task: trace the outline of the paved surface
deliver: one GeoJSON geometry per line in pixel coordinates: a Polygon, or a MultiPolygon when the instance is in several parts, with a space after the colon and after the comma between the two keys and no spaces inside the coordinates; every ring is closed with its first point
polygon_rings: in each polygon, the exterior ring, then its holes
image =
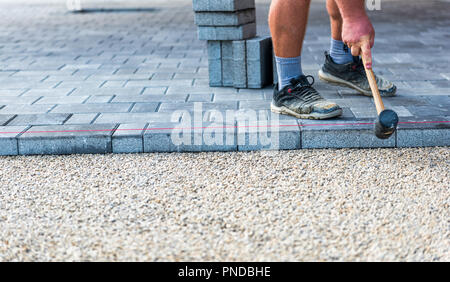
{"type": "MultiPolygon", "coordinates": [[[[259,90],[238,90],[231,88],[208,88],[206,50],[204,42],[198,40],[190,0],[164,1],[120,1],[102,11],[96,2],[87,1],[88,13],[68,13],[61,1],[20,1],[0,2],[0,154],[36,154],[222,150],[259,150],[265,145],[234,142],[229,147],[217,142],[212,145],[174,145],[169,138],[170,128],[177,127],[181,116],[173,116],[174,110],[185,109],[182,127],[196,126],[190,118],[194,110],[194,102],[203,102],[203,111],[215,110],[224,115],[226,110],[256,111],[265,114],[259,121],[280,119],[278,124],[283,127],[276,148],[287,149],[331,147],[388,147],[449,146],[450,76],[448,46],[450,21],[447,14],[450,3],[441,1],[382,1],[382,11],[371,12],[377,32],[377,41],[374,53],[376,71],[396,83],[399,89],[398,97],[385,99],[385,104],[399,113],[401,120],[400,129],[394,137],[382,142],[373,137],[370,123],[375,115],[375,110],[370,98],[359,96],[353,91],[317,83],[317,88],[326,97],[339,103],[345,110],[343,118],[325,122],[326,126],[312,122],[268,115],[268,110],[272,92],[270,88],[259,90]]],[[[329,44],[329,32],[328,21],[323,2],[313,2],[303,58],[303,67],[306,73],[316,75],[329,44]]],[[[258,34],[268,35],[266,20],[269,0],[258,1],[258,34]]],[[[237,122],[221,123],[210,117],[210,113],[204,116],[205,122],[235,127],[237,122]]],[[[235,130],[229,134],[238,138],[239,131],[235,130]]],[[[265,125],[258,124],[255,135],[265,125]]]]}
{"type": "Polygon", "coordinates": [[[449,201],[450,197],[450,148],[412,148],[406,149],[360,149],[287,151],[271,154],[264,152],[191,153],[179,154],[128,154],[0,157],[0,261],[57,260],[72,260],[229,261],[365,260],[396,261],[450,261],[449,201]]]}

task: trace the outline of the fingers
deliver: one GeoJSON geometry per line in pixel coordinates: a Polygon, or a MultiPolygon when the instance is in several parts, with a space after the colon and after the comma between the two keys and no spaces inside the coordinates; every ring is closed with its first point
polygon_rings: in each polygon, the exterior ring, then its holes
{"type": "Polygon", "coordinates": [[[349,46],[351,49],[352,56],[356,56],[355,57],[360,55],[361,51],[360,47],[357,45],[352,45],[351,47],[349,46]]]}
{"type": "Polygon", "coordinates": [[[374,43],[375,37],[374,35],[370,37],[370,48],[373,48],[374,47],[374,43]]]}
{"type": "Polygon", "coordinates": [[[365,63],[365,67],[368,69],[372,69],[372,61],[371,46],[369,41],[364,41],[361,46],[361,55],[365,63]]]}

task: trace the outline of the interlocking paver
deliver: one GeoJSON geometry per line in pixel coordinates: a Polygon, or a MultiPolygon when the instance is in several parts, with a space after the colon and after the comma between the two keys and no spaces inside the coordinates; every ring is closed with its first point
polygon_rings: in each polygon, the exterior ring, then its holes
{"type": "Polygon", "coordinates": [[[64,125],[42,126],[32,126],[18,138],[18,153],[22,155],[45,154],[59,154],[94,153],[112,153],[111,137],[117,125],[103,125],[64,125]]]}
{"type": "MultiPolygon", "coordinates": [[[[107,95],[94,95],[96,96],[91,96],[87,98],[84,103],[88,104],[95,103],[109,103],[114,97],[115,96],[107,95]]],[[[71,96],[74,97],[84,97],[82,96],[71,96]]]]}
{"type": "Polygon", "coordinates": [[[26,130],[29,126],[0,126],[0,156],[5,155],[17,155],[18,153],[18,143],[16,137],[22,132],[26,130]]]}
{"type": "MultiPolygon", "coordinates": [[[[53,96],[45,97],[45,96],[35,102],[34,104],[80,104],[87,100],[89,96],[53,96]]],[[[32,98],[36,100],[36,97],[32,96],[27,97],[32,98]]]]}
{"type": "Polygon", "coordinates": [[[0,109],[0,114],[19,114],[17,113],[26,114],[42,114],[46,113],[55,106],[53,105],[44,104],[40,105],[36,104],[34,105],[6,105],[4,108],[0,109]]]}
{"type": "Polygon", "coordinates": [[[70,115],[71,114],[18,114],[13,120],[8,123],[8,126],[29,125],[53,125],[62,124],[67,120],[70,115]]]}
{"type": "Polygon", "coordinates": [[[121,96],[117,96],[111,101],[115,103],[132,102],[185,102],[188,96],[188,94],[182,94],[178,95],[174,94],[175,95],[134,95],[127,96],[125,95],[121,96]]]}
{"type": "Polygon", "coordinates": [[[9,105],[32,104],[37,100],[40,98],[38,97],[28,97],[24,96],[20,97],[7,96],[5,97],[0,96],[0,105],[2,104],[4,105],[9,104],[9,105]]]}
{"type": "Polygon", "coordinates": [[[96,113],[89,113],[87,114],[74,114],[63,124],[78,124],[80,125],[85,124],[89,124],[100,114],[96,113]]]}
{"type": "Polygon", "coordinates": [[[98,113],[105,112],[103,113],[110,112],[121,113],[129,111],[132,105],[131,103],[99,103],[95,104],[77,104],[57,105],[50,113],[98,113]]]}
{"type": "Polygon", "coordinates": [[[159,105],[159,103],[158,102],[155,102],[151,103],[136,103],[131,110],[131,112],[142,113],[155,112],[157,109],[159,105]]]}
{"type": "Polygon", "coordinates": [[[157,112],[151,112],[149,113],[103,113],[93,122],[96,124],[106,124],[114,122],[121,123],[119,124],[126,123],[135,123],[158,122],[170,122],[172,116],[172,112],[167,112],[163,113],[157,112]]]}
{"type": "Polygon", "coordinates": [[[113,153],[142,153],[144,150],[143,139],[143,135],[145,131],[147,124],[145,123],[135,123],[133,124],[122,124],[117,128],[112,137],[112,147],[113,153]]]}
{"type": "Polygon", "coordinates": [[[11,114],[8,115],[0,114],[0,126],[6,125],[15,115],[11,115],[11,114]]]}

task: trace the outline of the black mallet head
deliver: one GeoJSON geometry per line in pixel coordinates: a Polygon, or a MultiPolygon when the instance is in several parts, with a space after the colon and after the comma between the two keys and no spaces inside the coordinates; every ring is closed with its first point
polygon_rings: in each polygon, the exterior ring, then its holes
{"type": "Polygon", "coordinates": [[[379,114],[375,123],[375,134],[378,138],[382,139],[386,139],[390,137],[395,131],[397,127],[399,120],[398,115],[394,111],[387,109],[385,109],[379,114]]]}

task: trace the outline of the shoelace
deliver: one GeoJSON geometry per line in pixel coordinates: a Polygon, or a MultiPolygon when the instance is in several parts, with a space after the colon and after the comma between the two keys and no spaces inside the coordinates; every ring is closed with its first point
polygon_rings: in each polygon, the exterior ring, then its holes
{"type": "Polygon", "coordinates": [[[315,80],[313,76],[309,75],[305,77],[308,84],[302,84],[302,80],[297,80],[293,89],[293,95],[296,96],[305,101],[305,103],[309,103],[324,99],[320,96],[320,94],[311,86],[314,84],[315,80]],[[312,78],[312,82],[308,82],[308,78],[312,78]]]}

